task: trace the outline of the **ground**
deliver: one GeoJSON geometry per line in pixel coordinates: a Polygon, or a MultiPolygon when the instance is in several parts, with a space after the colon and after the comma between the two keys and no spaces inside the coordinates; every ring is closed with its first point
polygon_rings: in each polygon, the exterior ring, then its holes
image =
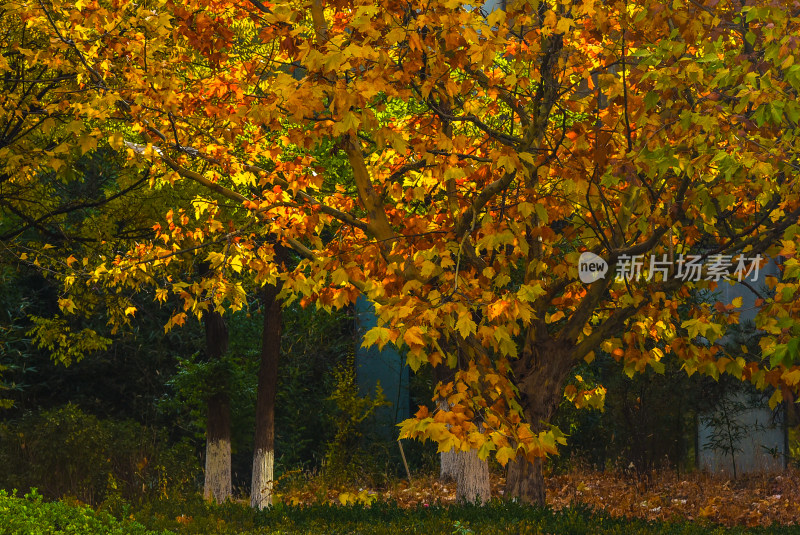
{"type": "MultiPolygon", "coordinates": [[[[748,475],[732,480],[699,472],[683,474],[665,470],[642,476],[625,471],[607,472],[576,470],[564,475],[553,475],[548,478],[548,506],[558,509],[577,502],[605,510],[613,516],[639,517],[651,520],[692,520],[705,519],[728,526],[741,525],[800,524],[800,503],[795,498],[800,495],[800,470],[792,468],[780,473],[748,475]]],[[[278,498],[286,503],[308,503],[327,501],[333,503],[362,502],[376,499],[395,500],[402,505],[407,506],[454,503],[455,499],[455,484],[440,484],[433,476],[412,479],[411,485],[405,479],[384,490],[361,488],[344,491],[326,488],[315,481],[283,494],[278,498]]],[[[502,497],[505,480],[500,475],[492,474],[492,497],[502,497]]]]}

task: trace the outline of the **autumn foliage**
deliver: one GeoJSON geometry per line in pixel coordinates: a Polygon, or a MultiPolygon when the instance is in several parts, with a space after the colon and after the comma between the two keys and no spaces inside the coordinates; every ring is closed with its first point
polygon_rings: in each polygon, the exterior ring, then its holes
{"type": "MultiPolygon", "coordinates": [[[[542,501],[543,495],[522,482],[542,475],[537,459],[556,452],[564,437],[548,423],[563,394],[563,380],[576,364],[606,350],[636,372],[674,355],[689,373],[726,374],[777,388],[773,403],[800,382],[797,336],[798,142],[800,67],[796,62],[799,14],[793,2],[513,1],[488,15],[467,1],[435,0],[423,3],[355,1],[262,2],[93,0],[33,2],[14,0],[4,2],[2,56],[4,137],[0,143],[1,181],[19,184],[36,181],[43,171],[67,169],[76,156],[104,145],[126,154],[129,165],[148,170],[152,187],[189,193],[191,201],[168,206],[149,238],[122,250],[68,265],[61,305],[64,312],[89,312],[78,296],[87,284],[132,288],[151,285],[162,302],[175,295],[182,303],[165,328],[181,326],[188,316],[242,308],[248,286],[283,282],[282,297],[325,308],[345,307],[363,293],[375,302],[381,323],[366,335],[366,343],[402,347],[412,368],[445,364],[457,370],[454,381],[436,387],[451,409],[419,413],[401,427],[402,436],[432,438],[442,448],[475,449],[512,465],[509,492],[542,501]],[[715,343],[739,317],[738,303],[722,305],[696,298],[699,292],[723,286],[738,263],[781,255],[783,274],[757,302],[764,358],[732,359],[715,343]],[[609,264],[609,276],[587,284],[578,278],[580,253],[591,252],[609,264]],[[690,256],[727,267],[689,281],[674,268],[690,256]],[[645,256],[641,277],[614,278],[632,257],[645,256]],[[210,263],[212,276],[186,279],[193,262],[210,263]],[[294,251],[294,262],[281,260],[278,250],[294,251]],[[651,257],[671,266],[656,270],[651,257]]],[[[110,311],[113,324],[123,325],[136,309],[119,305],[110,311]]],[[[582,404],[600,392],[568,392],[582,404]]]]}

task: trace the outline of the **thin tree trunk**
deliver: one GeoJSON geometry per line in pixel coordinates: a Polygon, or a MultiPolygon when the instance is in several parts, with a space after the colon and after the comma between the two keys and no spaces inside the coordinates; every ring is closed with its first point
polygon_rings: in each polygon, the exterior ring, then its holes
{"type": "Polygon", "coordinates": [[[278,366],[280,351],[282,314],[280,302],[277,298],[278,288],[270,285],[264,293],[264,320],[262,334],[261,360],[258,378],[251,496],[251,507],[261,509],[271,506],[274,480],[274,420],[278,373],[278,366]]]}
{"type": "MultiPolygon", "coordinates": [[[[454,448],[450,450],[440,453],[440,471],[439,478],[442,483],[452,482],[456,481],[459,469],[459,458],[454,448]]],[[[446,383],[453,380],[455,371],[444,364],[440,364],[434,368],[434,376],[437,382],[446,383]]],[[[439,409],[445,411],[449,409],[449,405],[446,399],[441,398],[437,401],[439,409]]],[[[444,339],[440,343],[445,344],[444,339]]]]}
{"type": "MultiPolygon", "coordinates": [[[[209,397],[207,401],[206,455],[204,493],[205,499],[222,503],[230,498],[232,493],[231,462],[231,431],[230,402],[227,390],[228,385],[217,385],[211,385],[216,392],[209,397]]],[[[223,318],[215,312],[206,313],[205,320],[207,353],[210,360],[219,360],[227,350],[228,344],[228,330],[223,318]]]]}
{"type": "MultiPolygon", "coordinates": [[[[440,453],[440,469],[439,480],[443,483],[454,482],[457,478],[459,470],[459,456],[453,447],[452,449],[440,453]]],[[[438,403],[440,410],[448,410],[448,404],[446,400],[440,399],[438,403]]]]}

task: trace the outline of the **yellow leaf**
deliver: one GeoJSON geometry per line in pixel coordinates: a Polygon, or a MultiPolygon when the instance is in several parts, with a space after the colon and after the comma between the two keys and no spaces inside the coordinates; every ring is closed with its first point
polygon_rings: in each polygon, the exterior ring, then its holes
{"type": "Polygon", "coordinates": [[[796,385],[796,384],[800,383],[800,369],[795,369],[793,370],[784,372],[781,378],[787,385],[792,386],[796,385]]]}
{"type": "Polygon", "coordinates": [[[776,389],[770,398],[768,402],[770,409],[774,410],[778,404],[782,402],[783,398],[782,393],[780,389],[776,389]]]}
{"type": "Polygon", "coordinates": [[[127,316],[128,315],[135,316],[135,312],[137,311],[137,308],[132,306],[125,308],[124,314],[127,316]]]}
{"type": "Polygon", "coordinates": [[[495,455],[496,459],[502,466],[506,466],[509,460],[515,458],[515,450],[510,447],[506,446],[498,449],[495,455]]]}
{"type": "Polygon", "coordinates": [[[438,442],[438,446],[437,453],[448,452],[452,450],[457,446],[455,438],[451,435],[448,435],[438,442]]]}
{"type": "Polygon", "coordinates": [[[488,457],[491,451],[495,449],[496,447],[493,442],[489,441],[490,440],[485,440],[481,445],[478,451],[478,457],[482,460],[486,460],[488,457]]]}
{"type": "Polygon", "coordinates": [[[167,332],[174,326],[181,326],[185,323],[187,316],[185,313],[181,312],[182,313],[177,313],[172,316],[169,320],[165,326],[165,332],[167,332]]]}
{"type": "Polygon", "coordinates": [[[565,33],[569,31],[573,23],[572,19],[566,17],[562,17],[558,22],[556,26],[556,31],[559,33],[565,33]]]}
{"type": "Polygon", "coordinates": [[[494,27],[501,23],[505,20],[506,15],[505,11],[500,9],[496,9],[489,14],[487,18],[487,22],[490,27],[494,27]]]}
{"type": "Polygon", "coordinates": [[[331,278],[335,285],[343,286],[346,285],[348,280],[348,276],[346,270],[340,267],[331,273],[331,278]]]}
{"type": "Polygon", "coordinates": [[[556,13],[552,10],[547,10],[545,14],[544,25],[551,28],[557,25],[557,18],[556,13]]]}
{"type": "Polygon", "coordinates": [[[109,136],[108,142],[111,147],[115,149],[120,148],[124,143],[124,138],[121,132],[115,132],[109,136]]]}
{"type": "Polygon", "coordinates": [[[456,323],[456,327],[460,333],[463,338],[467,338],[471,334],[475,334],[477,326],[473,320],[466,314],[461,314],[456,323]]]}
{"type": "Polygon", "coordinates": [[[76,307],[72,300],[64,298],[65,299],[59,299],[58,302],[59,308],[63,311],[69,313],[73,313],[76,307]]]}
{"type": "Polygon", "coordinates": [[[79,137],[78,144],[81,150],[81,154],[84,154],[88,152],[97,148],[97,139],[89,134],[84,134],[79,137]]]}
{"type": "Polygon", "coordinates": [[[424,346],[426,341],[420,336],[422,332],[420,328],[416,326],[413,326],[405,331],[403,335],[403,339],[409,347],[418,346],[424,346]]]}
{"type": "Polygon", "coordinates": [[[362,347],[369,347],[377,344],[379,350],[382,350],[383,348],[390,339],[390,330],[384,327],[376,326],[365,333],[362,344],[362,347]]]}
{"type": "Polygon", "coordinates": [[[701,508],[699,512],[699,516],[704,517],[709,517],[714,515],[715,511],[715,509],[713,505],[708,505],[707,507],[701,508]]]}

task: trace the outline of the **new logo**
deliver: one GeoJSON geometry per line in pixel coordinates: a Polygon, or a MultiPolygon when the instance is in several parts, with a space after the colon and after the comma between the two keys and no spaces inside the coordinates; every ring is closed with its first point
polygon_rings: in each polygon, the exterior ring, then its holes
{"type": "Polygon", "coordinates": [[[578,267],[579,277],[582,282],[588,284],[605,277],[608,271],[608,264],[604,259],[591,252],[585,252],[580,255],[578,267]]]}

